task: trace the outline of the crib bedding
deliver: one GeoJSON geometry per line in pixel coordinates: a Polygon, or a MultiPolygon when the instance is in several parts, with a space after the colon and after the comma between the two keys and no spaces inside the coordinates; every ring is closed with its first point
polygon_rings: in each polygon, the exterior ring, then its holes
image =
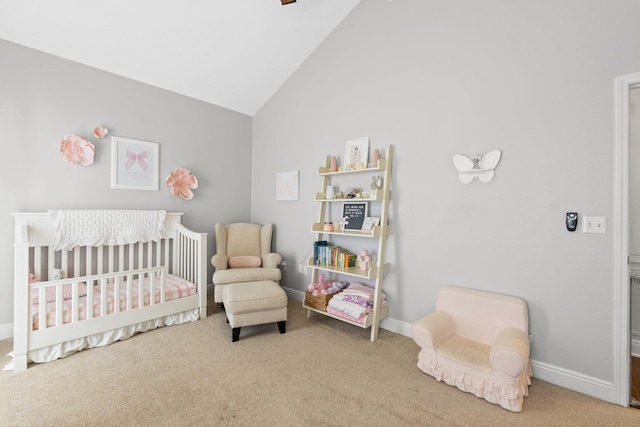
{"type": "MultiPolygon", "coordinates": [[[[165,284],[165,302],[194,295],[199,291],[195,284],[173,274],[167,274],[165,284]]],[[[87,298],[86,285],[82,282],[79,287],[78,310],[78,319],[84,321],[87,317],[87,298]]],[[[55,298],[50,298],[52,288],[47,288],[47,327],[56,326],[56,305],[55,298]]],[[[70,297],[71,293],[65,291],[64,299],[62,303],[63,313],[63,325],[72,321],[73,301],[70,297]]],[[[93,304],[93,317],[101,317],[102,305],[102,298],[101,285],[97,283],[94,287],[93,304]]],[[[114,314],[115,286],[111,283],[107,288],[107,300],[106,307],[107,315],[114,314]]],[[[119,286],[119,312],[126,311],[128,302],[127,293],[127,284],[123,282],[119,286]]],[[[33,330],[39,330],[40,305],[35,298],[32,313],[32,320],[33,330]]],[[[139,280],[133,280],[132,285],[132,309],[139,308],[139,280]]],[[[144,292],[144,306],[149,305],[151,288],[148,277],[143,280],[144,292]]],[[[155,279],[154,290],[154,304],[161,303],[160,277],[155,279]]],[[[35,289],[34,294],[38,294],[35,289]]]]}

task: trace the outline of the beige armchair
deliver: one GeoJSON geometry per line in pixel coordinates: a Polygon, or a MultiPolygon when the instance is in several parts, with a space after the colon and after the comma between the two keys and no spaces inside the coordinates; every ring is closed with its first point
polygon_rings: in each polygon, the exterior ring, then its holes
{"type": "Polygon", "coordinates": [[[528,395],[528,387],[531,383],[530,341],[528,333],[528,312],[526,302],[520,298],[453,286],[444,286],[439,290],[435,312],[415,322],[411,330],[412,337],[421,348],[418,357],[418,368],[441,381],[514,412],[520,412],[523,406],[524,397],[528,395]]]}
{"type": "Polygon", "coordinates": [[[216,254],[211,258],[211,262],[215,269],[213,276],[214,292],[214,302],[223,303],[223,292],[225,287],[237,283],[260,281],[272,281],[279,284],[281,277],[281,272],[278,266],[282,261],[282,255],[271,252],[272,224],[263,225],[247,223],[236,223],[224,226],[218,222],[215,226],[216,248],[216,254]]]}

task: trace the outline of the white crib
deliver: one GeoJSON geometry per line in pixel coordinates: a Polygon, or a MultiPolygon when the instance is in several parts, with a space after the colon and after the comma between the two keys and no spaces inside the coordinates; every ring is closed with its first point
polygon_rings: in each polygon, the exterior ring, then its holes
{"type": "Polygon", "coordinates": [[[14,335],[13,372],[26,371],[28,362],[47,362],[86,348],[106,345],[144,331],[162,326],[183,323],[206,317],[207,294],[206,279],[207,254],[206,247],[207,233],[195,233],[181,224],[182,213],[165,213],[161,240],[155,241],[99,246],[77,246],[70,250],[55,250],[53,215],[49,212],[36,213],[15,213],[14,306],[14,335]],[[52,280],[54,269],[62,272],[63,278],[52,280]],[[41,281],[30,283],[29,271],[41,281]]]}

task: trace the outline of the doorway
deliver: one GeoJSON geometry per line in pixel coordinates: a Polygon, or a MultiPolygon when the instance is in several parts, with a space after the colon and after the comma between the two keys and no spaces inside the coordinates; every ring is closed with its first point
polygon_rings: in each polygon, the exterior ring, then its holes
{"type": "Polygon", "coordinates": [[[631,90],[635,87],[640,87],[640,73],[634,73],[616,78],[614,90],[615,103],[614,124],[615,129],[614,164],[614,282],[615,289],[614,296],[614,361],[613,402],[626,407],[630,406],[631,372],[631,309],[629,251],[629,184],[630,126],[630,100],[631,90]]]}
{"type": "Polygon", "coordinates": [[[629,252],[630,286],[631,369],[630,406],[640,407],[640,167],[640,110],[640,86],[630,87],[629,106],[629,214],[629,252]]]}

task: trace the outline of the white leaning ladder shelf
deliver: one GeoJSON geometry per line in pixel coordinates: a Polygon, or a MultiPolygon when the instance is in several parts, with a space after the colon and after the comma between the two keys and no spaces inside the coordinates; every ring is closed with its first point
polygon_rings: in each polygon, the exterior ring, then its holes
{"type": "Polygon", "coordinates": [[[342,275],[375,282],[374,286],[375,292],[373,308],[371,313],[367,315],[362,323],[355,322],[307,305],[303,301],[303,307],[308,310],[307,314],[308,318],[315,312],[364,328],[371,328],[370,338],[372,342],[377,339],[380,321],[388,316],[389,310],[388,306],[382,307],[382,283],[384,274],[386,241],[389,234],[388,213],[390,198],[391,174],[391,168],[393,156],[393,146],[387,146],[377,165],[370,164],[365,169],[330,171],[331,156],[327,156],[324,167],[319,168],[318,175],[322,177],[322,191],[316,194],[315,199],[320,205],[318,222],[312,225],[312,232],[316,234],[316,241],[322,240],[326,236],[342,236],[350,238],[377,239],[377,258],[375,262],[371,262],[368,269],[362,270],[358,267],[339,267],[320,265],[316,265],[313,256],[308,260],[307,267],[313,269],[312,282],[317,282],[320,273],[325,271],[338,275],[342,275]],[[325,213],[330,202],[362,201],[380,203],[380,224],[374,227],[371,233],[356,231],[324,231],[325,213]],[[326,191],[332,177],[356,174],[383,172],[383,186],[368,198],[344,199],[326,199],[326,191]]]}

